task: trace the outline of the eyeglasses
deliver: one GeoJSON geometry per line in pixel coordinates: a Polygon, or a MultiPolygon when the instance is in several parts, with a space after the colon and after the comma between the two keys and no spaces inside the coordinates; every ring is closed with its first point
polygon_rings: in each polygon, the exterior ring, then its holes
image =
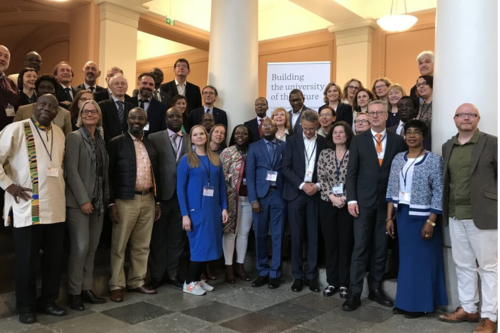
{"type": "Polygon", "coordinates": [[[94,109],[95,110],[84,110],[82,111],[82,115],[89,115],[89,114],[93,115],[97,115],[98,113],[98,111],[94,109]]]}
{"type": "Polygon", "coordinates": [[[358,119],[360,120],[355,120],[354,123],[356,124],[360,124],[369,123],[369,121],[365,119],[358,119]]]}
{"type": "Polygon", "coordinates": [[[420,83],[417,83],[417,87],[427,86],[429,84],[425,81],[424,81],[420,83]]]}
{"type": "Polygon", "coordinates": [[[358,87],[349,85],[348,88],[349,89],[358,90],[361,88],[358,87]]]}
{"type": "Polygon", "coordinates": [[[316,128],[304,128],[303,126],[303,132],[308,132],[308,133],[312,132],[316,132],[316,128]]]}
{"type": "Polygon", "coordinates": [[[205,91],[201,94],[206,95],[213,95],[216,94],[212,91],[205,91]]]}
{"type": "Polygon", "coordinates": [[[423,135],[422,131],[418,129],[414,129],[416,130],[409,130],[405,131],[405,135],[409,136],[410,135],[423,135]]]}
{"type": "Polygon", "coordinates": [[[174,66],[177,68],[184,69],[189,67],[186,65],[178,65],[174,66]]]}
{"type": "Polygon", "coordinates": [[[475,118],[479,116],[478,114],[472,113],[457,113],[455,116],[455,117],[460,118],[464,118],[466,117],[471,118],[475,118]]]}
{"type": "Polygon", "coordinates": [[[370,112],[367,112],[367,115],[371,117],[376,116],[374,115],[379,116],[380,116],[386,112],[384,111],[374,111],[370,112]]]}
{"type": "Polygon", "coordinates": [[[255,106],[258,107],[264,107],[268,105],[265,103],[256,103],[255,106]]]}
{"type": "Polygon", "coordinates": [[[91,98],[81,97],[80,96],[79,101],[84,102],[85,102],[93,99],[91,98]]]}
{"type": "Polygon", "coordinates": [[[329,113],[322,113],[318,116],[321,117],[333,117],[333,114],[329,113]]]}
{"type": "Polygon", "coordinates": [[[274,127],[278,127],[275,125],[270,124],[267,124],[260,126],[265,129],[273,128],[274,127]]]}
{"type": "Polygon", "coordinates": [[[375,86],[375,89],[380,89],[388,86],[385,84],[382,85],[379,85],[375,86]]]}

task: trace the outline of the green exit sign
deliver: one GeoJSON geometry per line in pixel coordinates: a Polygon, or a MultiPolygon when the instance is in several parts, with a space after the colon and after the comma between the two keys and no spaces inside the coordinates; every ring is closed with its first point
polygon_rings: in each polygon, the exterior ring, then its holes
{"type": "Polygon", "coordinates": [[[174,26],[175,24],[175,20],[171,18],[167,17],[166,18],[166,22],[169,26],[170,25],[174,26]]]}

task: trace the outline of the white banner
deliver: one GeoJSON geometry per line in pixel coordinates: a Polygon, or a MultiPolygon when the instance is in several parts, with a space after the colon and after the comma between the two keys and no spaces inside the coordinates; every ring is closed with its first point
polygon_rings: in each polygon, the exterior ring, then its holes
{"type": "Polygon", "coordinates": [[[268,117],[274,109],[278,107],[283,107],[288,110],[291,109],[289,101],[289,94],[291,90],[296,89],[301,90],[305,97],[304,105],[312,109],[317,110],[321,105],[325,104],[323,100],[324,97],[323,92],[325,87],[330,81],[330,61],[325,61],[321,62],[299,62],[277,63],[268,63],[267,70],[267,97],[269,104],[268,117]]]}

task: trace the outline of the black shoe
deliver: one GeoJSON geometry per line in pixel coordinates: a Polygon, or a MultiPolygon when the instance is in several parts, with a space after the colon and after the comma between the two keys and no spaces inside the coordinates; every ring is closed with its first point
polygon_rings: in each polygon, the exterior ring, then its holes
{"type": "Polygon", "coordinates": [[[56,316],[63,316],[67,315],[67,310],[58,306],[55,302],[51,302],[51,303],[44,305],[37,305],[37,310],[40,312],[51,315],[56,316]]]}
{"type": "Polygon", "coordinates": [[[148,286],[152,289],[157,289],[165,283],[161,280],[157,279],[152,279],[149,284],[148,286]]]}
{"type": "Polygon", "coordinates": [[[394,306],[393,301],[389,299],[389,297],[385,294],[381,288],[377,288],[379,289],[371,290],[368,297],[371,300],[376,302],[381,305],[388,307],[392,307],[394,306]]]}
{"type": "Polygon", "coordinates": [[[340,287],[340,292],[339,292],[341,300],[342,299],[347,299],[349,292],[348,288],[346,287],[340,287]]]}
{"type": "Polygon", "coordinates": [[[175,279],[165,278],[165,282],[168,284],[173,285],[175,287],[179,288],[183,288],[184,284],[183,280],[182,282],[178,277],[175,277],[175,279]]]}
{"type": "Polygon", "coordinates": [[[405,318],[410,319],[416,319],[421,317],[426,314],[422,312],[406,312],[405,314],[405,318]]]}
{"type": "Polygon", "coordinates": [[[270,278],[269,281],[268,288],[271,289],[275,289],[279,288],[280,284],[280,279],[278,278],[270,278]]]}
{"type": "Polygon", "coordinates": [[[268,283],[269,281],[269,277],[267,276],[259,276],[257,279],[252,282],[252,287],[260,287],[268,283]]]}
{"type": "Polygon", "coordinates": [[[94,304],[103,304],[107,302],[108,301],[104,298],[99,297],[95,295],[92,291],[93,290],[83,290],[81,295],[83,302],[94,304]]]}
{"type": "Polygon", "coordinates": [[[349,293],[347,298],[345,302],[343,303],[342,308],[343,311],[353,311],[357,309],[361,304],[360,297],[360,295],[356,293],[349,293]]]}
{"type": "Polygon", "coordinates": [[[309,285],[310,292],[311,291],[316,292],[320,292],[320,290],[319,285],[317,280],[310,280],[309,285]]]}
{"type": "Polygon", "coordinates": [[[394,307],[392,311],[394,315],[395,314],[398,315],[402,315],[406,314],[406,311],[403,310],[397,307],[394,307]]]}
{"type": "Polygon", "coordinates": [[[85,310],[83,302],[81,295],[76,295],[68,294],[68,305],[74,310],[80,311],[84,311],[85,310]]]}
{"type": "Polygon", "coordinates": [[[306,278],[305,279],[304,277],[303,282],[305,286],[309,286],[310,282],[310,280],[306,278]]]}
{"type": "Polygon", "coordinates": [[[303,283],[304,284],[302,279],[295,279],[293,284],[292,284],[291,288],[293,292],[298,292],[302,291],[303,287],[303,283]]]}
{"type": "Polygon", "coordinates": [[[19,321],[24,324],[32,324],[36,322],[36,314],[32,311],[27,311],[29,312],[20,313],[19,316],[19,321]]]}
{"type": "Polygon", "coordinates": [[[334,286],[330,285],[329,285],[324,289],[323,294],[323,296],[328,297],[333,296],[338,290],[338,288],[334,286]]]}

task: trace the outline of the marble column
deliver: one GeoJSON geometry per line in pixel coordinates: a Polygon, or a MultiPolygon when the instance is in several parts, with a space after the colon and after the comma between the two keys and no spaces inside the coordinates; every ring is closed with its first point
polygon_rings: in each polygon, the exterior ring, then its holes
{"type": "Polygon", "coordinates": [[[258,0],[237,1],[231,0],[212,0],[209,56],[208,77],[208,84],[215,86],[219,94],[216,106],[226,111],[228,115],[228,138],[232,131],[233,127],[255,117],[254,102],[258,95],[258,0]]]}
{"type": "Polygon", "coordinates": [[[336,40],[336,63],[335,74],[336,80],[342,86],[346,82],[352,78],[357,78],[368,88],[371,84],[371,73],[372,35],[376,25],[374,19],[364,19],[361,20],[337,24],[328,27],[329,32],[334,33],[336,40]]]}
{"type": "MultiPolygon", "coordinates": [[[[481,119],[478,126],[481,131],[498,136],[498,32],[497,28],[498,16],[498,0],[487,0],[476,2],[472,6],[470,0],[438,0],[436,18],[435,60],[433,95],[433,118],[432,137],[433,145],[432,150],[440,155],[442,144],[457,133],[453,118],[455,112],[459,105],[468,102],[476,105],[481,115],[481,119]]],[[[446,276],[449,300],[449,311],[459,306],[455,267],[451,254],[449,229],[444,232],[446,276]]]]}
{"type": "Polygon", "coordinates": [[[125,78],[127,78],[129,85],[128,93],[131,94],[136,84],[137,43],[137,31],[139,19],[142,14],[147,12],[148,8],[142,5],[149,1],[141,0],[94,0],[99,7],[100,13],[100,32],[99,55],[99,64],[103,76],[110,67],[117,66],[123,70],[125,78]]]}

